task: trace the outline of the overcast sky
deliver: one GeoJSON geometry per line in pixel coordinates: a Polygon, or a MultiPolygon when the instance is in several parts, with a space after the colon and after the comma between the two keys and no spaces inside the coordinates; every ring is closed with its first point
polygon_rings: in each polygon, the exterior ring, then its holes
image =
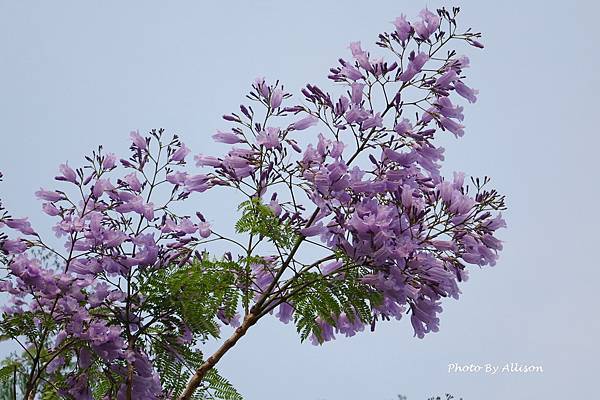
{"type": "MultiPolygon", "coordinates": [[[[378,327],[377,331],[317,347],[300,343],[294,329],[273,319],[261,321],[222,362],[220,369],[249,400],[391,400],[399,392],[414,400],[449,391],[468,400],[571,398],[596,398],[600,327],[596,290],[600,275],[597,250],[598,148],[597,107],[600,84],[598,1],[479,1],[431,2],[379,0],[374,7],[367,1],[127,1],[0,1],[0,170],[7,176],[0,193],[14,216],[30,216],[38,230],[49,235],[52,220],[42,215],[32,192],[49,184],[60,162],[77,165],[82,156],[99,145],[118,153],[125,154],[129,130],[163,127],[179,135],[195,153],[217,151],[207,138],[218,128],[227,127],[219,116],[237,108],[255,76],[279,79],[295,94],[307,82],[327,84],[325,77],[339,56],[348,57],[347,43],[360,39],[367,48],[400,12],[414,18],[421,7],[462,6],[460,24],[482,31],[486,50],[465,49],[472,61],[468,82],[480,90],[479,102],[466,108],[465,138],[443,142],[447,150],[446,175],[458,170],[477,176],[490,175],[496,188],[507,195],[509,210],[505,214],[510,228],[500,233],[506,247],[496,267],[473,271],[460,300],[444,302],[440,331],[421,340],[413,338],[409,320],[378,327]],[[448,363],[502,365],[512,362],[543,366],[543,374],[448,374],[448,363]]],[[[199,207],[212,220],[226,219],[236,208],[231,198],[198,197],[199,207]]]]}

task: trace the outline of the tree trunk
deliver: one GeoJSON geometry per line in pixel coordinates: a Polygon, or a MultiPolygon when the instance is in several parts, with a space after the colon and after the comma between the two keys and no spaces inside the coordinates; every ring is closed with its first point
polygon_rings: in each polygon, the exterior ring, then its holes
{"type": "Polygon", "coordinates": [[[243,323],[234,331],[233,335],[228,338],[219,349],[208,358],[196,371],[187,384],[185,389],[179,397],[178,400],[189,400],[192,396],[208,372],[212,369],[228,350],[232,348],[242,336],[244,336],[249,328],[256,323],[257,318],[254,314],[250,313],[244,319],[243,323]]]}

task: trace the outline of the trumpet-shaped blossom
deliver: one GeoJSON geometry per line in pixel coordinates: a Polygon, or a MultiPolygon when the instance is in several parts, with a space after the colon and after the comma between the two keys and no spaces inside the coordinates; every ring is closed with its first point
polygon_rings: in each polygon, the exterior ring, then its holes
{"type": "Polygon", "coordinates": [[[67,165],[69,164],[61,164],[59,168],[61,175],[56,177],[57,180],[61,180],[73,183],[73,184],[77,184],[77,176],[74,170],[67,165]]]}
{"type": "Polygon", "coordinates": [[[20,232],[25,235],[36,235],[36,234],[27,218],[22,218],[20,219],[9,219],[4,221],[7,226],[20,232]]]}
{"type": "Polygon", "coordinates": [[[307,116],[307,117],[300,119],[301,120],[295,122],[291,125],[291,129],[296,130],[304,130],[308,128],[317,124],[318,120],[316,117],[311,116],[307,116]]]}
{"type": "Polygon", "coordinates": [[[180,147],[171,155],[170,160],[171,161],[180,162],[184,161],[187,156],[190,152],[190,149],[182,143],[180,147]]]}
{"type": "Polygon", "coordinates": [[[406,16],[402,14],[399,18],[398,16],[393,23],[396,29],[396,33],[398,37],[401,42],[405,42],[409,38],[413,28],[410,23],[406,20],[406,16]]]}
{"type": "Polygon", "coordinates": [[[227,144],[231,144],[240,143],[242,140],[239,136],[233,133],[218,131],[220,132],[218,132],[212,136],[215,141],[227,144]]]}
{"type": "Polygon", "coordinates": [[[440,24],[440,17],[429,10],[424,8],[419,14],[420,20],[413,24],[415,32],[419,35],[421,39],[425,40],[429,39],[432,34],[439,28],[440,24]]]}

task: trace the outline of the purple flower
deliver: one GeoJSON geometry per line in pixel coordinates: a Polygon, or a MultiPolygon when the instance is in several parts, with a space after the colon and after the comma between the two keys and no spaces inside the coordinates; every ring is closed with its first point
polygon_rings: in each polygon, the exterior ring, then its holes
{"type": "Polygon", "coordinates": [[[102,234],[102,244],[107,248],[112,248],[120,246],[123,242],[129,238],[126,234],[120,231],[104,231],[102,234]]]}
{"type": "Polygon", "coordinates": [[[345,145],[343,142],[334,142],[332,145],[330,152],[330,156],[335,159],[341,156],[342,156],[345,145]]]}
{"type": "Polygon", "coordinates": [[[208,176],[201,174],[197,174],[199,175],[195,175],[185,178],[185,189],[190,192],[203,192],[210,188],[208,181],[209,180],[208,176]]]}
{"type": "Polygon", "coordinates": [[[434,240],[430,243],[439,250],[448,251],[453,251],[457,248],[454,242],[441,240],[434,240]]]}
{"type": "Polygon", "coordinates": [[[178,171],[178,172],[173,173],[166,176],[166,180],[172,184],[181,186],[184,185],[188,175],[186,172],[182,172],[178,171]]]}
{"type": "Polygon", "coordinates": [[[415,75],[419,73],[425,64],[429,60],[429,56],[425,53],[421,52],[415,56],[414,54],[409,58],[409,62],[407,67],[405,71],[399,76],[399,80],[404,81],[408,81],[412,79],[415,75]]]}
{"type": "Polygon", "coordinates": [[[21,240],[7,240],[2,243],[0,243],[0,248],[4,250],[10,254],[18,254],[22,253],[26,251],[27,247],[26,243],[21,240]]]}
{"type": "Polygon", "coordinates": [[[172,232],[176,232],[184,234],[192,234],[196,232],[199,228],[188,218],[183,218],[178,225],[171,219],[167,219],[161,229],[162,232],[167,233],[172,232]]]}
{"type": "Polygon", "coordinates": [[[186,145],[182,143],[180,147],[171,155],[170,160],[171,161],[176,162],[180,162],[184,161],[187,156],[190,152],[190,149],[186,147],[186,145]]]}
{"type": "Polygon", "coordinates": [[[264,131],[259,134],[256,139],[257,144],[261,145],[268,149],[272,149],[280,146],[280,142],[279,137],[280,132],[279,128],[267,127],[264,131]]]}
{"type": "Polygon", "coordinates": [[[383,125],[383,120],[379,112],[377,114],[368,118],[364,121],[362,122],[361,126],[361,130],[365,130],[377,127],[382,127],[383,125]]]}
{"type": "Polygon", "coordinates": [[[363,89],[365,85],[366,84],[358,83],[353,83],[351,86],[352,91],[351,92],[351,98],[353,103],[356,104],[360,104],[363,94],[363,89]]]}
{"type": "Polygon", "coordinates": [[[290,303],[284,302],[280,304],[278,311],[276,314],[276,316],[279,320],[285,324],[287,324],[292,320],[294,308],[289,304],[290,303]]]}
{"type": "Polygon", "coordinates": [[[489,237],[483,236],[485,238],[477,237],[473,234],[468,234],[463,236],[460,240],[465,251],[460,256],[465,262],[481,266],[489,265],[494,266],[498,257],[497,250],[501,249],[502,245],[500,241],[490,236],[489,237]]]}
{"type": "Polygon", "coordinates": [[[75,273],[79,275],[95,275],[103,270],[101,263],[96,260],[92,259],[86,260],[73,260],[69,265],[69,271],[75,273]]]}
{"type": "Polygon", "coordinates": [[[448,90],[451,86],[451,84],[455,82],[458,78],[458,73],[457,75],[456,71],[451,69],[443,74],[443,75],[436,79],[435,86],[445,90],[448,90]]]}
{"type": "Polygon", "coordinates": [[[220,167],[222,163],[219,159],[213,156],[210,156],[199,154],[195,156],[196,166],[205,166],[220,167]]]}
{"type": "Polygon", "coordinates": [[[412,28],[410,24],[406,19],[405,15],[401,14],[399,18],[398,16],[393,23],[396,29],[396,32],[400,41],[403,42],[409,38],[412,31],[412,28]]]}
{"type": "Polygon", "coordinates": [[[123,180],[130,188],[131,189],[136,192],[140,192],[142,188],[142,185],[138,179],[136,173],[132,173],[127,175],[123,178],[123,180]]]}
{"type": "Polygon", "coordinates": [[[492,219],[488,221],[485,225],[488,230],[493,231],[494,231],[500,228],[504,228],[507,226],[505,220],[503,219],[501,214],[499,214],[499,215],[492,219]]]}
{"type": "Polygon", "coordinates": [[[476,95],[478,94],[478,91],[470,88],[459,80],[454,85],[455,89],[458,94],[466,99],[471,103],[475,103],[477,99],[476,95]]]}
{"type": "Polygon", "coordinates": [[[442,97],[437,100],[436,104],[435,104],[440,114],[444,116],[449,118],[453,118],[457,119],[461,121],[464,119],[463,111],[463,107],[458,106],[454,106],[448,97],[442,97]]]}
{"type": "Polygon", "coordinates": [[[449,61],[449,65],[450,65],[452,69],[459,71],[463,69],[468,68],[470,65],[470,60],[467,56],[463,55],[464,56],[461,56],[457,59],[452,59],[449,61]]]}
{"type": "Polygon", "coordinates": [[[278,88],[276,88],[272,91],[270,99],[270,107],[274,109],[280,107],[283,97],[284,93],[282,89],[278,88]]]}
{"type": "Polygon", "coordinates": [[[401,198],[402,204],[405,208],[410,209],[413,205],[413,197],[414,189],[407,185],[403,185],[402,187],[401,198]]]}
{"type": "Polygon", "coordinates": [[[253,278],[252,280],[253,286],[257,292],[258,295],[263,292],[270,285],[274,278],[274,275],[272,270],[271,261],[269,258],[263,257],[262,260],[264,262],[255,263],[251,263],[250,265],[253,278]]]}
{"type": "Polygon", "coordinates": [[[49,191],[42,188],[40,188],[40,190],[35,192],[36,197],[43,200],[53,202],[59,201],[65,199],[65,197],[63,194],[53,191],[49,191]]]}
{"type": "Polygon", "coordinates": [[[89,400],[93,399],[92,394],[89,387],[89,379],[86,373],[82,373],[77,376],[70,376],[67,380],[67,384],[62,392],[72,398],[84,400],[89,400]]]}
{"type": "Polygon", "coordinates": [[[347,337],[352,337],[358,332],[364,331],[364,325],[357,316],[352,319],[347,316],[346,313],[341,313],[337,320],[336,329],[347,337]]]}
{"type": "Polygon", "coordinates": [[[147,141],[140,135],[138,130],[136,130],[130,132],[130,138],[135,146],[140,149],[145,150],[147,150],[147,141]]]}
{"type": "Polygon", "coordinates": [[[193,339],[193,334],[192,332],[186,324],[183,329],[183,333],[176,339],[177,343],[182,344],[188,344],[192,343],[193,339]]]}
{"type": "Polygon", "coordinates": [[[332,326],[326,322],[319,316],[316,320],[319,327],[319,333],[313,333],[310,338],[312,345],[319,345],[325,342],[330,341],[335,339],[334,331],[332,326]]]}
{"type": "Polygon", "coordinates": [[[464,126],[458,123],[451,119],[447,118],[441,118],[440,122],[443,127],[451,132],[457,137],[462,137],[464,134],[464,126]]]}
{"type": "Polygon", "coordinates": [[[208,238],[211,234],[212,233],[210,228],[211,228],[209,223],[205,222],[201,222],[198,226],[198,230],[201,237],[206,238],[208,238]]]}
{"type": "Polygon", "coordinates": [[[403,135],[411,134],[413,129],[412,125],[408,119],[404,118],[404,119],[395,125],[394,129],[398,134],[403,135]]]}
{"type": "Polygon", "coordinates": [[[117,159],[114,153],[109,153],[105,155],[103,160],[102,165],[104,169],[109,170],[115,167],[117,159]]]}
{"type": "Polygon", "coordinates": [[[327,229],[324,227],[322,222],[318,222],[318,223],[306,228],[304,228],[300,230],[300,234],[301,234],[306,237],[314,236],[318,235],[322,233],[327,229]]]}
{"type": "Polygon", "coordinates": [[[432,332],[437,332],[439,329],[439,318],[437,318],[437,314],[442,311],[442,309],[438,302],[427,300],[423,298],[417,301],[412,307],[411,323],[415,332],[415,336],[422,338],[424,337],[425,333],[432,332]]]}
{"type": "Polygon", "coordinates": [[[138,250],[134,258],[127,261],[132,265],[153,265],[157,261],[159,249],[154,238],[154,234],[141,234],[131,240],[133,243],[138,246],[138,250]]]}
{"type": "Polygon", "coordinates": [[[110,182],[109,180],[101,178],[96,181],[93,187],[92,192],[95,198],[99,199],[102,195],[102,194],[106,192],[114,189],[114,187],[110,182]]]}
{"type": "Polygon", "coordinates": [[[365,120],[369,118],[371,114],[370,113],[359,106],[352,106],[348,111],[345,116],[346,119],[348,123],[361,123],[365,120]]]}
{"type": "Polygon", "coordinates": [[[48,364],[46,370],[49,374],[52,374],[65,364],[65,360],[64,357],[60,356],[55,358],[49,363],[48,364]]]}
{"type": "Polygon", "coordinates": [[[141,196],[136,195],[128,198],[121,204],[115,208],[116,211],[125,214],[125,213],[134,212],[140,215],[142,215],[148,220],[154,220],[154,207],[153,203],[145,203],[141,196]]]}
{"type": "Polygon", "coordinates": [[[70,182],[74,184],[77,184],[77,175],[73,169],[69,167],[67,163],[59,165],[59,169],[62,175],[56,177],[57,180],[70,182]]]}
{"type": "Polygon", "coordinates": [[[341,69],[341,75],[342,75],[351,80],[354,81],[364,78],[360,71],[355,67],[349,64],[344,66],[341,69]]]}
{"type": "Polygon", "coordinates": [[[343,266],[343,262],[338,260],[337,260],[323,266],[320,268],[323,275],[329,275],[337,270],[343,266]]]}
{"type": "Polygon", "coordinates": [[[241,169],[246,168],[250,165],[250,160],[244,157],[230,154],[223,158],[223,165],[224,165],[229,168],[234,169],[241,169]]]}
{"type": "Polygon", "coordinates": [[[279,217],[280,216],[282,212],[282,208],[278,201],[276,199],[272,199],[269,204],[268,206],[271,210],[275,216],[279,217]]]}
{"type": "Polygon", "coordinates": [[[467,41],[470,45],[471,45],[478,48],[483,49],[484,47],[484,45],[480,42],[471,38],[467,39],[467,41]]]}
{"type": "Polygon", "coordinates": [[[51,203],[44,203],[42,206],[43,211],[48,215],[51,216],[56,216],[60,214],[60,210],[55,206],[51,203]]]}
{"type": "Polygon", "coordinates": [[[372,67],[369,61],[368,54],[362,50],[360,42],[352,42],[349,47],[351,50],[353,56],[358,62],[360,66],[364,69],[368,71],[372,71],[372,67]]]}
{"type": "Polygon", "coordinates": [[[427,8],[422,10],[419,14],[421,20],[413,24],[415,32],[419,35],[421,39],[426,40],[437,30],[440,25],[440,17],[430,11],[427,8]]]}
{"type": "Polygon", "coordinates": [[[265,77],[257,77],[255,80],[255,85],[260,95],[262,95],[266,99],[269,95],[268,87],[265,81],[265,77]]]}
{"type": "Polygon", "coordinates": [[[25,218],[20,219],[11,219],[5,220],[5,224],[9,227],[18,231],[25,235],[38,235],[31,226],[30,222],[25,218]]]}
{"type": "Polygon", "coordinates": [[[212,136],[215,141],[227,144],[234,144],[242,142],[242,140],[237,134],[226,132],[217,131],[217,133],[212,136]]]}
{"type": "Polygon", "coordinates": [[[290,130],[304,130],[308,128],[317,124],[318,122],[318,118],[311,115],[308,116],[297,121],[290,125],[290,130]]]}

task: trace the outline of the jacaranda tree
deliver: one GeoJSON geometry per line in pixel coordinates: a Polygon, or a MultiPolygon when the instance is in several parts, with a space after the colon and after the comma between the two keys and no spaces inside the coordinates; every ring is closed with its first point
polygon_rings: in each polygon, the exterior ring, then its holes
{"type": "Polygon", "coordinates": [[[417,338],[438,330],[442,298],[459,296],[459,283],[467,278],[467,265],[493,266],[503,245],[493,234],[505,224],[498,211],[504,209],[504,198],[488,187],[489,178],[467,180],[461,172],[448,179],[439,174],[445,151],[434,144],[436,135],[464,136],[462,99],[474,103],[478,92],[467,85],[465,74],[470,59],[459,55],[452,46],[461,42],[480,48],[479,33],[457,30],[457,9],[423,10],[414,23],[401,16],[394,21],[394,31],[380,34],[377,43],[383,56],[379,59],[355,42],[350,44],[352,60],[341,59],[330,71],[332,91],[309,84],[302,91],[303,100],[296,100],[279,84],[257,78],[239,111],[223,116],[229,126],[212,137],[228,147],[223,155],[195,155],[196,170],[187,166],[190,150],[176,137],[155,129],[144,136],[132,131],[129,157],[121,158],[99,146],[80,167],[62,164],[56,177],[61,187],[36,191],[44,212],[55,219],[54,234],[64,240],[64,248],[50,246],[25,218],[15,218],[0,210],[2,263],[5,273],[0,283],[6,301],[0,326],[2,337],[14,340],[23,350],[5,360],[0,375],[5,395],[16,398],[123,399],[240,399],[238,392],[214,369],[223,356],[264,317],[271,315],[296,327],[301,339],[317,344],[371,330],[384,321],[408,317],[417,338]],[[203,201],[201,193],[218,188],[239,193],[245,200],[233,211],[236,235],[224,235],[225,227],[211,226],[211,208],[220,206],[203,201]],[[222,332],[231,332],[213,354],[203,354],[203,344],[210,339],[221,340],[222,332]],[[192,215],[181,215],[180,209],[199,211],[192,215]]]}

